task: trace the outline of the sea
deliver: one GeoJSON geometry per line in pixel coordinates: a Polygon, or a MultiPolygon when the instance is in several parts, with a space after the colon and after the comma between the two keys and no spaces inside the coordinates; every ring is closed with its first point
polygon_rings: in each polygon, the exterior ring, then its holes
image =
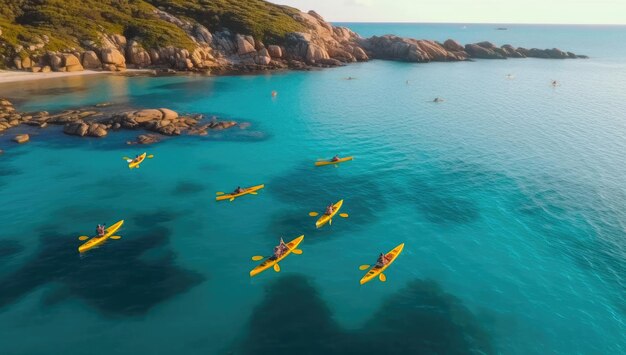
{"type": "Polygon", "coordinates": [[[183,114],[201,114],[241,122],[242,127],[206,135],[173,137],[151,146],[128,145],[140,132],[112,132],[103,139],[66,136],[57,125],[45,129],[17,127],[0,136],[0,267],[0,354],[55,354],[626,354],[626,46],[626,27],[598,26],[346,23],[363,36],[390,34],[443,41],[451,37],[463,43],[483,41],[533,48],[559,48],[591,57],[577,60],[514,59],[422,64],[373,60],[332,69],[217,77],[190,75],[156,77],[96,75],[0,84],[0,96],[12,100],[20,111],[58,111],[109,102],[114,110],[167,107],[183,114]],[[248,272],[259,263],[250,257],[270,255],[282,237],[286,242],[304,234],[300,255],[292,254],[280,262],[280,273],[270,269],[251,279],[248,272]],[[111,224],[124,219],[120,237],[86,253],[78,254],[79,236],[93,234],[97,223],[111,224]],[[378,256],[403,243],[405,248],[379,279],[360,286],[361,265],[374,265],[378,256]],[[342,216],[318,230],[311,214],[343,198],[342,216]],[[217,203],[216,193],[265,183],[259,193],[217,203]],[[354,161],[317,168],[313,163],[337,155],[354,157],[354,161]],[[124,159],[145,152],[154,156],[130,171],[124,159]],[[17,133],[30,133],[31,141],[21,146],[9,141],[17,133]]]}

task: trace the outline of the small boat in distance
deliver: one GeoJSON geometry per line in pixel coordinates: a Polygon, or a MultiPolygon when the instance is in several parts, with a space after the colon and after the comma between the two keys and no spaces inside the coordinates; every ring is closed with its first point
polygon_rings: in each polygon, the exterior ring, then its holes
{"type": "Polygon", "coordinates": [[[499,31],[508,30],[508,28],[504,27],[499,27],[497,28],[495,29],[497,30],[501,30],[499,31]]]}

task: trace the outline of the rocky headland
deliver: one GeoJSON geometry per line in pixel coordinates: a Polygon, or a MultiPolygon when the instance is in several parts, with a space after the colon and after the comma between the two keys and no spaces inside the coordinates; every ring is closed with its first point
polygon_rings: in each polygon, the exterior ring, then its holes
{"type": "Polygon", "coordinates": [[[259,0],[247,0],[248,6],[242,7],[233,0],[210,3],[194,0],[181,3],[175,0],[138,0],[122,6],[112,0],[74,2],[70,0],[52,5],[34,4],[35,0],[8,0],[9,6],[0,11],[0,67],[37,72],[69,72],[86,70],[122,71],[128,68],[148,68],[183,71],[200,71],[214,74],[239,73],[283,69],[301,69],[340,66],[347,63],[377,59],[423,63],[434,61],[462,61],[474,59],[538,58],[553,59],[586,58],[579,55],[557,49],[517,48],[507,44],[499,47],[489,42],[483,42],[463,45],[451,39],[443,43],[387,35],[364,38],[347,28],[331,25],[313,11],[305,12],[259,0]],[[92,13],[95,20],[86,23],[82,11],[92,13]]]}
{"type": "MultiPolygon", "coordinates": [[[[226,120],[218,120],[215,116],[205,120],[202,114],[186,115],[180,115],[175,111],[165,108],[118,111],[107,109],[107,105],[98,105],[85,109],[67,110],[53,114],[44,111],[31,113],[18,112],[10,101],[6,99],[0,99],[0,134],[11,128],[22,125],[35,126],[43,129],[51,125],[63,126],[63,132],[68,135],[84,137],[103,137],[108,135],[110,131],[127,130],[137,130],[146,132],[137,136],[137,141],[128,143],[148,144],[157,142],[164,136],[193,135],[207,135],[211,131],[218,131],[236,127],[244,128],[234,121],[226,120]]],[[[29,136],[25,134],[19,134],[12,139],[17,143],[24,143],[29,141],[29,136]]]]}

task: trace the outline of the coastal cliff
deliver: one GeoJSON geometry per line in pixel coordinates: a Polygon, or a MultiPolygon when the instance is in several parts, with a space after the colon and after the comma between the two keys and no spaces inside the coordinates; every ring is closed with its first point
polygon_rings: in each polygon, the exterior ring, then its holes
{"type": "Polygon", "coordinates": [[[260,0],[225,0],[208,2],[200,0],[85,0],[78,2],[71,0],[61,2],[50,0],[6,0],[7,6],[0,9],[0,67],[36,72],[97,70],[110,71],[121,71],[127,68],[153,68],[167,70],[200,71],[213,73],[248,72],[278,69],[298,69],[339,66],[347,63],[377,59],[417,62],[444,61],[462,61],[474,58],[490,59],[522,58],[527,57],[565,59],[585,57],[556,49],[516,48],[510,45],[498,47],[489,42],[462,45],[451,39],[443,43],[427,40],[419,40],[388,35],[379,37],[363,38],[348,28],[333,26],[312,10],[306,13],[290,7],[277,5],[260,0]]]}

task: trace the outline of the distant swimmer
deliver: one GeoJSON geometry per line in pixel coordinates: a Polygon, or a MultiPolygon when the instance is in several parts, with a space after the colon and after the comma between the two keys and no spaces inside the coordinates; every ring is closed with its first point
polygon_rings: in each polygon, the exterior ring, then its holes
{"type": "Polygon", "coordinates": [[[277,95],[277,91],[272,91],[271,93],[272,97],[276,97],[277,95]]]}
{"type": "Polygon", "coordinates": [[[343,79],[348,80],[355,80],[356,78],[350,76],[348,77],[343,79]]]}
{"type": "Polygon", "coordinates": [[[551,84],[554,88],[555,87],[559,86],[559,84],[557,80],[553,80],[551,84]]]}
{"type": "Polygon", "coordinates": [[[437,97],[431,102],[438,103],[443,102],[444,100],[444,99],[437,97]]]}
{"type": "Polygon", "coordinates": [[[507,73],[506,78],[510,80],[510,79],[514,79],[514,76],[512,74],[508,74],[507,73]]]}

